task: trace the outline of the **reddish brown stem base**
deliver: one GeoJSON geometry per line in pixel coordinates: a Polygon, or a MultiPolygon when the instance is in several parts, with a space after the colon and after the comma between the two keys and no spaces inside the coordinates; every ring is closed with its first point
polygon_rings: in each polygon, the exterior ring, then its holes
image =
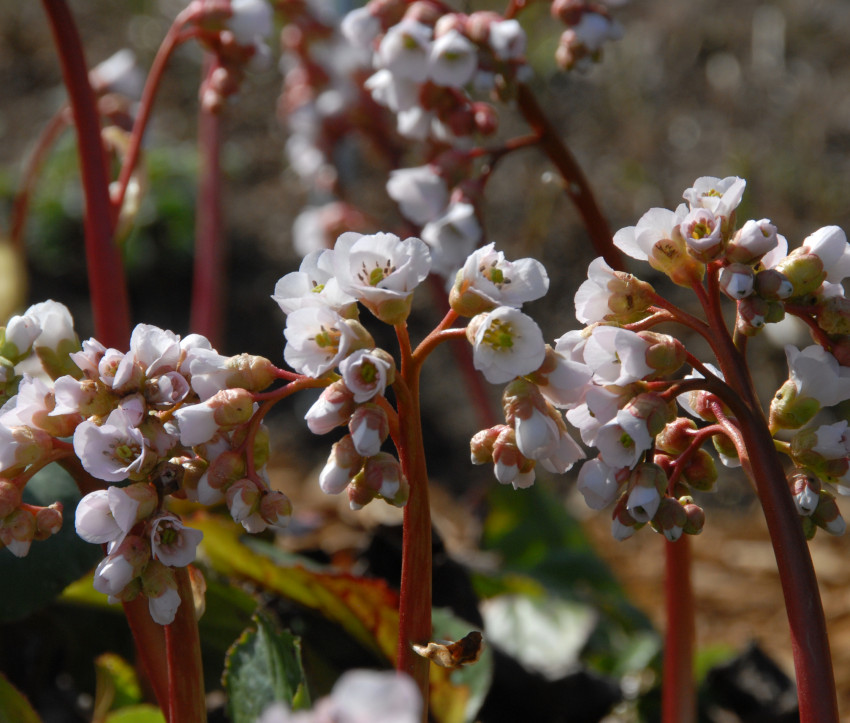
{"type": "Polygon", "coordinates": [[[691,580],[691,556],[689,535],[684,535],[674,543],[665,542],[665,605],[667,626],[665,636],[662,693],[662,723],[693,723],[696,719],[696,700],[693,670],[694,646],[695,642],[694,601],[691,580]]]}

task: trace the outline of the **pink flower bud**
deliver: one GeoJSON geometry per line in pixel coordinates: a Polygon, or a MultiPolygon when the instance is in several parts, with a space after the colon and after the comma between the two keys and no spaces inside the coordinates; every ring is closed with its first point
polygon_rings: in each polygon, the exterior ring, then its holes
{"type": "Polygon", "coordinates": [[[664,497],[653,520],[653,527],[660,532],[671,542],[675,542],[682,535],[684,528],[688,521],[687,515],[682,505],[675,499],[668,497],[664,497]]]}
{"type": "Polygon", "coordinates": [[[655,371],[651,378],[659,378],[672,374],[680,368],[686,359],[686,351],[683,344],[672,336],[646,331],[640,331],[637,335],[649,345],[646,351],[646,364],[655,371]]]}
{"type": "Polygon", "coordinates": [[[375,404],[365,404],[357,408],[350,420],[348,426],[354,446],[358,453],[364,457],[369,457],[377,454],[382,444],[389,434],[389,424],[386,414],[382,408],[375,404]]]}
{"type": "Polygon", "coordinates": [[[821,489],[819,502],[817,507],[811,518],[817,525],[833,535],[842,535],[846,529],[846,524],[842,516],[833,496],[821,489]]]}
{"type": "Polygon", "coordinates": [[[763,269],[756,274],[755,279],[755,290],[761,297],[771,300],[783,300],[788,298],[793,294],[794,290],[792,283],[785,274],[776,269],[763,269]]]}
{"type": "Polygon", "coordinates": [[[685,502],[683,506],[687,519],[683,528],[684,534],[696,535],[701,533],[704,527],[705,521],[705,512],[701,507],[691,502],[685,502]]]}
{"type": "Polygon", "coordinates": [[[823,300],[816,306],[815,313],[818,322],[818,326],[830,335],[845,335],[850,334],[850,300],[844,296],[833,296],[823,300]]]}
{"type": "Polygon", "coordinates": [[[235,451],[226,451],[218,455],[211,463],[206,473],[207,483],[212,489],[219,490],[223,492],[234,482],[244,477],[246,470],[246,462],[243,454],[235,451]]]}
{"type": "Polygon", "coordinates": [[[612,535],[616,540],[621,541],[630,537],[644,524],[638,522],[630,513],[626,505],[627,497],[622,497],[620,502],[615,507],[612,518],[612,535]]]}
{"type": "Polygon", "coordinates": [[[808,253],[801,249],[795,249],[774,268],[786,277],[793,287],[792,296],[799,297],[816,291],[827,277],[827,272],[821,259],[816,254],[808,253]]]}
{"type": "Polygon", "coordinates": [[[177,609],[181,603],[174,571],[157,561],[153,559],[144,569],[141,577],[142,591],[149,601],[149,608],[152,618],[161,625],[166,625],[172,623],[176,615],[177,609]]]}
{"type": "Polygon", "coordinates": [[[660,466],[650,463],[643,463],[636,466],[632,471],[629,481],[630,489],[627,500],[626,507],[630,515],[638,522],[647,522],[654,517],[661,502],[661,497],[666,491],[668,480],[666,473],[660,466]]]}
{"type": "Polygon", "coordinates": [[[754,262],[776,247],[778,242],[777,229],[768,219],[761,219],[760,221],[748,220],[737,232],[727,247],[725,252],[726,258],[733,262],[749,264],[754,262]]]}
{"type": "Polygon", "coordinates": [[[502,430],[508,427],[504,425],[497,425],[497,426],[477,432],[470,440],[471,460],[472,464],[478,465],[492,462],[494,445],[502,430]]]}
{"type": "Polygon", "coordinates": [[[682,470],[682,480],[695,490],[705,491],[709,491],[713,488],[718,476],[718,474],[714,460],[710,454],[704,449],[698,449],[688,460],[682,470]]]}
{"type": "Polygon", "coordinates": [[[241,523],[249,517],[257,512],[260,504],[260,491],[254,482],[246,478],[236,482],[229,487],[226,494],[226,501],[232,517],[235,522],[241,523]]]}
{"type": "Polygon", "coordinates": [[[0,522],[0,540],[10,551],[14,555],[21,558],[26,556],[37,531],[35,516],[27,509],[18,508],[0,522]]]}
{"type": "Polygon", "coordinates": [[[305,416],[308,427],[314,434],[324,434],[341,425],[347,424],[355,408],[354,395],[348,388],[343,380],[338,380],[323,390],[319,398],[311,407],[305,416]]]}
{"type": "Polygon", "coordinates": [[[213,410],[213,418],[218,426],[224,428],[234,427],[245,423],[250,420],[253,413],[253,395],[245,389],[225,389],[216,394],[206,402],[213,410]]]}
{"type": "Polygon", "coordinates": [[[17,486],[8,480],[0,478],[0,519],[7,518],[21,503],[21,493],[17,486]]]}
{"type": "Polygon", "coordinates": [[[351,435],[347,435],[333,445],[329,458],[319,477],[319,483],[322,491],[328,494],[338,494],[347,487],[351,480],[360,470],[364,460],[355,447],[351,435]]]}
{"type": "Polygon", "coordinates": [[[697,430],[696,423],[691,419],[684,417],[678,417],[666,425],[656,437],[656,448],[671,455],[678,455],[685,451],[690,445],[693,433],[697,430]]]}
{"type": "Polygon", "coordinates": [[[292,503],[286,495],[278,491],[270,491],[263,495],[260,505],[259,511],[262,518],[268,526],[280,530],[285,529],[288,525],[291,518],[292,510],[292,503]]]}
{"type": "Polygon", "coordinates": [[[94,588],[102,593],[114,596],[119,594],[133,579],[139,575],[150,559],[150,548],[146,540],[138,536],[129,535],[97,566],[94,577],[94,588]]]}
{"type": "Polygon", "coordinates": [[[796,470],[789,476],[789,480],[793,497],[798,513],[802,517],[811,516],[816,510],[820,502],[820,495],[822,491],[822,486],[820,480],[815,476],[803,470],[796,470]]]}
{"type": "Polygon", "coordinates": [[[752,267],[744,264],[734,263],[723,268],[719,280],[719,284],[722,291],[732,299],[739,300],[749,296],[754,293],[755,277],[752,267]]]}
{"type": "Polygon", "coordinates": [[[41,540],[45,539],[59,532],[62,526],[63,520],[63,505],[59,502],[55,502],[49,506],[40,508],[36,514],[36,531],[35,538],[41,540]]]}

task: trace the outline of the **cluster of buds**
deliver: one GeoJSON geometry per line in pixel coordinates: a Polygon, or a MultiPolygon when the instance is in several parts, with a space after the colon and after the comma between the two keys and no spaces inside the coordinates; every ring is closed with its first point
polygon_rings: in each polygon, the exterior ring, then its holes
{"type": "Polygon", "coordinates": [[[214,62],[202,84],[199,93],[202,107],[209,112],[218,112],[229,97],[237,93],[241,86],[246,69],[257,71],[266,69],[271,64],[271,53],[266,41],[273,29],[273,10],[267,0],[193,0],[183,13],[196,26],[198,40],[215,58],[214,62]]]}
{"type": "Polygon", "coordinates": [[[560,37],[555,57],[559,66],[565,70],[582,69],[601,59],[603,46],[607,42],[621,39],[623,31],[621,25],[611,17],[610,11],[603,4],[582,0],[554,0],[551,6],[551,16],[568,26],[560,37]]]}
{"type": "Polygon", "coordinates": [[[170,622],[179,600],[170,568],[190,563],[201,533],[187,529],[166,507],[169,495],[211,504],[226,501],[234,519],[253,532],[286,526],[290,513],[290,503],[282,494],[268,489],[262,468],[268,456],[266,430],[249,426],[256,407],[253,396],[276,380],[276,369],[265,359],[248,355],[222,357],[199,334],[183,338],[151,325],[138,325],[133,332],[128,353],[106,348],[94,338],[79,344],[70,314],[63,305],[50,301],[34,306],[8,323],[3,334],[7,402],[0,411],[0,436],[2,440],[0,497],[0,539],[15,555],[25,555],[32,540],[45,538],[61,527],[61,505],[39,508],[21,503],[21,492],[27,480],[47,463],[74,454],[90,477],[104,482],[106,488],[89,494],[80,502],[76,517],[77,531],[84,540],[107,545],[109,555],[96,572],[96,586],[115,599],[127,600],[140,593],[149,598],[153,615],[160,622],[170,622]]]}
{"type": "MultiPolygon", "coordinates": [[[[679,285],[698,288],[708,274],[737,306],[735,332],[743,338],[756,335],[765,325],[792,314],[806,320],[817,343],[803,349],[786,346],[790,377],[777,392],[770,406],[770,431],[799,430],[790,443],[776,441],[798,470],[792,477],[793,492],[808,536],[818,527],[840,534],[844,527],[831,490],[845,488],[850,447],[845,444],[846,422],[804,429],[821,410],[850,398],[850,370],[843,365],[847,326],[844,322],[846,299],[841,281],[850,274],[850,247],[843,231],[835,226],[824,227],[806,238],[800,247],[789,253],[787,241],[767,219],[748,221],[738,228],[735,215],[745,188],[744,179],[702,177],[683,193],[686,201],[674,211],[658,208],[650,209],[635,226],[622,229],[613,237],[616,245],[629,256],[647,262],[679,285]]],[[[650,332],[631,332],[628,327],[645,328],[655,319],[676,319],[676,308],[656,295],[652,287],[630,275],[612,271],[600,258],[591,264],[587,279],[576,295],[577,317],[591,326],[578,336],[584,361],[595,368],[582,405],[568,411],[568,419],[581,429],[583,441],[600,449],[599,459],[584,466],[579,475],[579,487],[591,507],[602,508],[619,497],[614,514],[614,535],[622,538],[647,521],[673,540],[678,534],[700,531],[704,515],[693,502],[692,492],[711,490],[717,475],[712,456],[700,446],[710,438],[723,464],[739,466],[739,450],[717,425],[704,435],[694,418],[706,426],[737,422],[717,395],[701,388],[679,397],[678,403],[691,417],[677,416],[669,400],[661,385],[651,392],[646,385],[651,381],[674,383],[672,375],[686,359],[680,344],[657,341],[657,352],[637,355],[644,365],[634,363],[633,343],[650,332]],[[648,464],[653,466],[652,485],[639,482],[633,470],[648,464]],[[654,414],[644,401],[637,410],[637,399],[658,396],[654,414]],[[615,354],[606,367],[599,348],[615,354]],[[611,424],[615,419],[620,427],[603,434],[600,428],[611,424]],[[635,418],[648,421],[638,428],[635,418]]],[[[723,384],[722,374],[709,364],[704,364],[716,384],[723,384]]],[[[692,379],[703,377],[695,368],[692,379]]]]}

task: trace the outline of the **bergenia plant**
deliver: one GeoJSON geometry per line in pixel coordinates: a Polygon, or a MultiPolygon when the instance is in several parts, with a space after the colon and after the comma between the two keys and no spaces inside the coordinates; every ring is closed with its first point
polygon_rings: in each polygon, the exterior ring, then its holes
{"type": "MultiPolygon", "coordinates": [[[[529,87],[524,2],[512,0],[506,9],[460,12],[438,0],[373,0],[340,18],[312,4],[253,0],[193,0],[177,15],[158,52],[136,105],[126,102],[120,128],[104,95],[139,86],[123,55],[89,74],[73,18],[63,0],[44,0],[70,100],[58,117],[76,128],[84,194],[86,251],[95,334],[81,343],[69,310],[57,300],[39,302],[8,320],[0,338],[0,544],[19,559],[66,525],[61,502],[40,506],[24,501],[25,487],[53,462],[69,471],[82,494],[72,519],[78,536],[102,551],[90,584],[125,612],[147,680],[168,723],[207,720],[198,621],[204,610],[204,581],[196,563],[216,552],[205,545],[201,507],[225,510],[230,528],[253,535],[287,534],[294,505],[271,481],[269,411],[298,392],[316,390],[303,418],[312,434],[333,437],[315,484],[327,495],[344,495],[351,511],[382,504],[404,509],[400,584],[390,634],[375,620],[375,650],[392,647],[395,673],[349,672],[308,712],[309,692],[287,680],[284,700],[243,701],[233,720],[413,721],[474,719],[478,709],[446,713],[447,672],[477,663],[483,649],[480,631],[438,640],[432,618],[432,534],[428,464],[422,415],[421,369],[445,342],[467,383],[456,393],[479,412],[480,429],[469,429],[470,465],[491,466],[494,479],[521,494],[540,478],[570,473],[590,509],[611,509],[611,535],[624,541],[646,527],[665,537],[667,618],[662,713],[665,723],[696,721],[688,539],[709,524],[699,499],[718,480],[717,460],[753,485],[764,509],[782,581],[794,655],[801,721],[819,723],[839,720],[826,627],[807,543],[819,529],[838,535],[846,528],[835,498],[850,487],[850,433],[834,408],[850,398],[850,306],[841,283],[850,273],[850,244],[836,225],[814,231],[792,250],[770,220],[737,217],[747,183],[739,177],[698,177],[675,210],[651,208],[631,226],[612,234],[581,170],[529,87]],[[253,72],[272,67],[271,36],[280,28],[283,88],[279,104],[289,164],[316,200],[296,218],[291,237],[304,260],[267,291],[282,313],[263,333],[281,334],[282,366],[260,355],[221,355],[224,285],[220,168],[221,119],[253,72]],[[191,332],[184,336],[132,319],[118,244],[140,210],[142,143],[164,72],[177,47],[194,41],[206,54],[199,96],[200,179],[191,332]],[[558,171],[596,252],[556,330],[543,329],[531,313],[550,290],[543,263],[502,250],[498,230],[487,226],[485,192],[503,157],[536,147],[558,171]],[[768,404],[757,397],[748,347],[764,340],[763,329],[790,315],[808,326],[811,344],[784,347],[789,375],[768,404]],[[356,186],[343,152],[352,137],[368,143],[384,175],[376,190],[397,206],[397,217],[384,222],[354,202],[356,186]],[[528,134],[506,138],[499,126],[506,107],[518,110],[528,134]],[[438,309],[442,319],[423,334],[408,321],[423,308],[438,309]],[[501,393],[501,412],[493,414],[488,383],[501,393]],[[710,354],[697,356],[694,336],[710,354]]],[[[563,71],[586,68],[625,30],[601,4],[554,0],[550,15],[563,26],[554,59],[563,71]]],[[[31,188],[28,180],[17,201],[12,233],[19,241],[31,188]]],[[[32,169],[56,137],[56,127],[43,138],[32,169]]],[[[365,604],[321,601],[335,612],[365,604]]],[[[237,640],[229,658],[261,637],[237,640]]],[[[318,600],[328,589],[306,585],[318,600]]],[[[243,680],[233,691],[255,690],[243,680]]]]}

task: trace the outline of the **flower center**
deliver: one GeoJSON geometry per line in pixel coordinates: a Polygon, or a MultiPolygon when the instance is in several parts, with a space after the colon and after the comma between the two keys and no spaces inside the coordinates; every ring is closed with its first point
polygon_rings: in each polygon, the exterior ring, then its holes
{"type": "Polygon", "coordinates": [[[341,333],[339,330],[322,326],[320,331],[312,339],[320,349],[331,351],[335,354],[338,350],[341,333]]]}
{"type": "Polygon", "coordinates": [[[513,346],[513,336],[511,324],[503,322],[497,319],[492,321],[483,336],[483,342],[487,344],[497,351],[510,350],[513,346]]]}
{"type": "Polygon", "coordinates": [[[116,444],[113,450],[114,457],[123,462],[128,463],[136,459],[140,453],[140,448],[138,444],[125,441],[123,444],[116,444]]]}
{"type": "Polygon", "coordinates": [[[376,366],[368,361],[364,361],[360,367],[359,375],[361,380],[364,384],[370,385],[375,383],[378,373],[376,366]]]}
{"type": "Polygon", "coordinates": [[[369,271],[365,263],[362,264],[361,271],[356,275],[360,282],[373,287],[377,286],[382,281],[395,271],[396,269],[389,258],[382,266],[377,262],[375,262],[375,267],[369,271]]]}

